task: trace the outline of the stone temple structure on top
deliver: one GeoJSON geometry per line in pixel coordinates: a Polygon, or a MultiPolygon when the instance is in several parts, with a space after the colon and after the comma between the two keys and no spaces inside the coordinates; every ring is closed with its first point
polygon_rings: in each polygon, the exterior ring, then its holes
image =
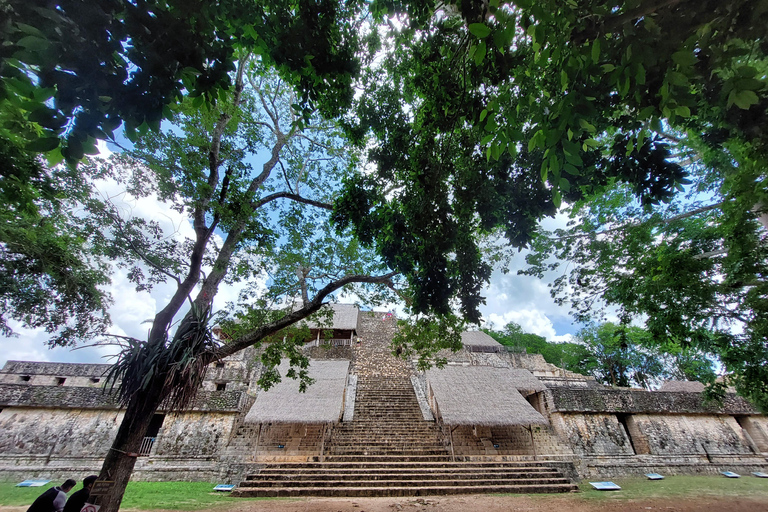
{"type": "MultiPolygon", "coordinates": [[[[668,383],[658,391],[603,387],[593,379],[547,364],[540,355],[511,352],[483,332],[463,332],[461,351],[443,353],[448,365],[420,372],[412,362],[393,357],[389,344],[399,327],[391,314],[359,311],[355,306],[331,305],[334,326],[309,325],[312,335],[306,344],[314,384],[301,394],[296,381],[287,378],[267,392],[256,387],[262,368],[256,349],[249,349],[211,366],[193,407],[175,415],[159,410],[148,431],[133,476],[145,480],[195,480],[237,484],[235,496],[337,495],[342,496],[413,495],[484,492],[560,492],[575,489],[579,479],[629,475],[765,471],[768,466],[768,419],[741,397],[730,393],[721,404],[705,402],[700,383],[668,383]]],[[[97,472],[124,413],[102,386],[106,365],[9,361],[0,372],[0,474],[4,480],[75,477],[97,472]]]]}

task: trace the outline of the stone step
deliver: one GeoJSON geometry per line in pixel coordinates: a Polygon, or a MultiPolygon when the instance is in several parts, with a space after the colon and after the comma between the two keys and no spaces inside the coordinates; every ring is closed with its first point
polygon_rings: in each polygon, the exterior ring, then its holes
{"type": "Polygon", "coordinates": [[[324,453],[326,457],[342,455],[354,456],[385,455],[408,456],[422,456],[437,455],[446,456],[446,449],[442,447],[436,448],[427,448],[419,447],[409,448],[393,447],[389,448],[385,447],[360,447],[354,448],[334,447],[324,453]]]}
{"type": "Polygon", "coordinates": [[[282,480],[278,479],[244,482],[239,485],[242,490],[257,488],[264,488],[285,486],[287,481],[290,487],[333,487],[337,486],[354,487],[409,487],[432,486],[446,486],[455,485],[465,487],[477,486],[518,484],[531,485],[570,484],[566,478],[533,478],[513,482],[503,479],[482,480],[478,479],[455,479],[446,474],[446,478],[430,480],[426,482],[421,479],[362,479],[361,477],[348,479],[316,480],[282,480]]]}
{"type": "Polygon", "coordinates": [[[384,461],[374,462],[353,462],[349,463],[333,462],[280,462],[272,463],[261,470],[280,469],[340,470],[354,468],[358,468],[371,470],[380,469],[390,470],[395,469],[406,469],[427,471],[449,469],[470,471],[479,469],[496,468],[527,470],[539,468],[545,468],[550,471],[553,467],[546,461],[519,460],[521,461],[489,461],[443,462],[428,463],[424,462],[388,462],[384,461]]]}
{"type": "Polygon", "coordinates": [[[444,455],[407,455],[393,454],[353,455],[325,455],[325,460],[331,462],[435,462],[450,461],[450,457],[447,453],[444,455]]]}
{"type": "Polygon", "coordinates": [[[570,483],[565,484],[535,484],[531,485],[519,484],[468,486],[451,485],[441,486],[408,486],[398,487],[394,486],[386,487],[377,486],[373,487],[283,487],[235,489],[231,495],[238,497],[283,497],[304,496],[337,497],[374,497],[425,496],[459,494],[496,493],[547,493],[568,492],[577,490],[577,485],[570,483]]]}
{"type": "Polygon", "coordinates": [[[256,482],[264,480],[277,480],[281,478],[293,479],[334,480],[364,476],[368,479],[375,480],[412,480],[416,477],[425,480],[437,480],[449,476],[454,478],[475,480],[480,479],[488,480],[501,478],[506,480],[540,478],[563,478],[559,471],[552,468],[538,468],[534,471],[515,471],[499,468],[456,469],[452,468],[425,471],[421,469],[408,469],[400,470],[396,468],[382,469],[341,469],[336,470],[326,469],[285,470],[276,468],[272,469],[265,468],[255,475],[249,475],[240,485],[245,487],[252,486],[252,482],[256,482]]]}

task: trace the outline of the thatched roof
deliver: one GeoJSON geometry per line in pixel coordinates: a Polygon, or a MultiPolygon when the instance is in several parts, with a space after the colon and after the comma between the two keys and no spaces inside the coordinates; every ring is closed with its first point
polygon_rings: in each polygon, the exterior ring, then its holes
{"type": "Polygon", "coordinates": [[[527,377],[522,375],[525,370],[514,371],[510,369],[478,366],[448,366],[442,369],[431,369],[426,372],[427,381],[432,389],[437,406],[444,423],[451,425],[490,425],[494,426],[546,424],[546,419],[529,404],[517,390],[518,385],[527,386],[533,385],[527,377]]]}
{"type": "Polygon", "coordinates": [[[502,345],[489,335],[481,331],[466,331],[461,333],[462,344],[465,346],[490,347],[501,347],[502,345]]]}
{"type": "Polygon", "coordinates": [[[306,325],[311,329],[323,329],[352,330],[357,331],[359,323],[359,310],[357,306],[350,304],[344,304],[332,303],[322,307],[332,309],[333,313],[333,320],[331,326],[321,317],[321,321],[307,320],[306,325]]]}
{"type": "Polygon", "coordinates": [[[704,384],[698,381],[687,381],[671,380],[665,382],[657,391],[672,392],[703,392],[705,388],[704,384]]]}
{"type": "Polygon", "coordinates": [[[283,377],[282,381],[269,390],[260,392],[245,419],[245,423],[322,423],[337,422],[342,412],[343,398],[349,364],[347,360],[311,360],[308,374],[316,381],[303,393],[299,392],[299,384],[297,380],[284,377],[289,363],[283,362],[278,369],[283,377]]]}

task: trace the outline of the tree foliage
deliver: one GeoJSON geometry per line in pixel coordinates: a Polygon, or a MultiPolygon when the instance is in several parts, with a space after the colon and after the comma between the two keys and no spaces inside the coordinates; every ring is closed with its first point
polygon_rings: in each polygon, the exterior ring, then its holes
{"type": "Polygon", "coordinates": [[[577,333],[573,342],[549,342],[542,336],[524,332],[521,326],[513,322],[508,324],[500,331],[487,330],[486,332],[503,345],[519,350],[523,349],[528,353],[541,354],[547,362],[576,373],[593,376],[599,383],[623,387],[636,386],[651,388],[668,379],[697,381],[712,383],[715,379],[713,355],[680,346],[669,340],[661,346],[654,343],[651,333],[640,327],[608,323],[587,325],[577,333]]]}
{"type": "Polygon", "coordinates": [[[315,1],[311,0],[262,2],[227,0],[213,3],[202,1],[150,0],[141,2],[64,0],[44,4],[14,0],[2,4],[3,21],[0,25],[0,99],[23,111],[27,119],[42,129],[28,136],[28,149],[48,153],[51,161],[77,161],[87,154],[96,154],[96,139],[111,138],[122,122],[129,138],[160,128],[160,121],[171,116],[169,107],[186,96],[214,103],[234,87],[232,80],[238,48],[258,53],[264,61],[274,64],[288,81],[301,88],[297,101],[308,114],[315,105],[332,114],[349,102],[351,92],[349,83],[356,70],[355,52],[358,44],[354,23],[361,4],[356,2],[315,1]],[[67,142],[58,150],[60,137],[67,142]]]}
{"type": "Polygon", "coordinates": [[[489,330],[485,331],[497,341],[503,345],[518,350],[524,350],[528,353],[535,354],[541,354],[547,362],[569,371],[582,374],[589,375],[588,364],[593,358],[591,353],[583,344],[569,342],[557,343],[547,341],[543,336],[525,332],[519,324],[510,322],[499,331],[489,330]]]}
{"type": "Polygon", "coordinates": [[[91,195],[85,202],[82,223],[89,231],[92,251],[126,269],[128,278],[141,290],[149,290],[161,282],[171,284],[175,290],[154,314],[146,341],[114,335],[124,349],[109,378],[120,383],[121,396],[128,410],[102,470],[119,483],[103,504],[109,508],[117,507],[135,461],[122,455],[135,451],[155,410],[167,399],[168,406],[183,407],[193,399],[208,364],[258,343],[268,343],[261,360],[267,369],[260,383],[267,388],[281,377],[274,369],[284,357],[292,362],[290,375],[300,379],[302,389],[309,383],[306,357],[298,350],[306,338],[292,325],[316,312],[336,293],[355,291],[362,296],[387,292],[365,289],[387,284],[393,287],[397,279],[372,252],[360,248],[348,234],[331,229],[329,219],[333,197],[343,179],[356,171],[354,153],[344,151],[334,123],[303,114],[293,88],[259,59],[245,54],[239,61],[234,91],[221,95],[217,104],[198,108],[195,98],[187,98],[172,109],[171,124],[159,131],[145,134],[132,147],[105,160],[94,158],[80,167],[90,178],[119,185],[131,198],[156,198],[186,217],[192,229],[186,237],[166,230],[159,220],[132,214],[117,194],[91,195]],[[240,299],[228,307],[229,318],[211,317],[211,307],[222,285],[243,283],[240,299]],[[215,321],[221,325],[225,337],[217,340],[209,331],[215,321]]]}
{"type": "Polygon", "coordinates": [[[692,183],[671,202],[651,208],[638,203],[627,188],[617,185],[570,208],[571,223],[568,228],[550,233],[542,232],[535,243],[526,273],[540,276],[559,269],[561,262],[569,261],[570,269],[555,279],[551,292],[558,302],[570,305],[578,319],[585,320],[600,315],[604,307],[618,307],[621,315],[646,318],[645,324],[659,347],[668,341],[717,355],[742,392],[760,404],[765,391],[762,370],[767,359],[765,315],[766,301],[766,265],[765,228],[760,224],[762,180],[736,165],[737,156],[705,138],[688,134],[668,135],[674,142],[679,158],[687,160],[692,183]],[[748,185],[751,193],[743,192],[748,185]]]}
{"type": "Polygon", "coordinates": [[[76,214],[77,199],[86,197],[87,191],[79,175],[63,168],[47,170],[38,158],[24,151],[15,140],[0,138],[0,199],[3,205],[0,215],[0,334],[14,335],[9,320],[15,320],[30,328],[43,328],[52,335],[50,345],[64,345],[102,333],[109,324],[107,309],[111,300],[100,287],[108,282],[108,268],[90,252],[86,242],[88,234],[79,224],[76,214]]]}

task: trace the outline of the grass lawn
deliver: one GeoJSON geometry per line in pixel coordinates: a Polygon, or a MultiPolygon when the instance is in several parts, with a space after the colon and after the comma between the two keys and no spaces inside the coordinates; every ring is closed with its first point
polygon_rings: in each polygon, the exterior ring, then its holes
{"type": "MultiPolygon", "coordinates": [[[[719,497],[745,497],[768,501],[768,479],[760,479],[747,474],[738,479],[730,479],[720,476],[670,476],[660,481],[651,481],[644,478],[618,478],[612,480],[623,488],[618,491],[598,491],[593,489],[586,480],[580,484],[581,492],[577,494],[563,495],[526,495],[536,500],[561,499],[592,502],[654,499],[677,499],[719,497]]],[[[120,509],[157,510],[196,510],[214,508],[255,500],[290,500],[290,498],[231,498],[227,493],[213,492],[214,484],[195,482],[130,482],[120,509]]],[[[0,506],[28,506],[42,492],[56,482],[37,488],[17,488],[14,483],[0,482],[0,506]]]]}
{"type": "MultiPolygon", "coordinates": [[[[259,498],[229,498],[229,493],[212,491],[214,484],[203,482],[130,482],[120,508],[149,510],[158,509],[187,510],[197,510],[246,501],[259,498]]],[[[50,487],[62,483],[57,481],[53,481],[45,486],[33,488],[25,488],[15,487],[15,483],[0,482],[0,506],[17,506],[30,505],[38,495],[50,487]]],[[[79,490],[81,486],[80,482],[73,490],[79,490]]]]}
{"type": "Polygon", "coordinates": [[[585,500],[617,500],[667,498],[683,498],[698,497],[704,499],[708,497],[748,497],[758,499],[763,498],[768,500],[768,478],[758,478],[751,475],[742,475],[741,478],[727,478],[723,476],[668,476],[663,480],[652,481],[643,477],[619,478],[610,480],[623,488],[617,491],[599,491],[592,488],[588,479],[581,482],[579,496],[585,500]]]}

